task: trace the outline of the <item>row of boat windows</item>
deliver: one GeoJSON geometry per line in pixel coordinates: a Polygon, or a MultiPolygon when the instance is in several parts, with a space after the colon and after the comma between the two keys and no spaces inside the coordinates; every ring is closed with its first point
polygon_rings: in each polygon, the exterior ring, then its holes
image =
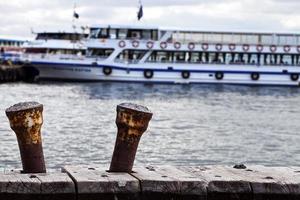
{"type": "MultiPolygon", "coordinates": [[[[254,64],[258,65],[262,64],[267,65],[300,65],[300,54],[277,54],[255,53],[244,53],[222,52],[196,52],[174,51],[152,51],[151,55],[147,58],[146,62],[151,62],[174,63],[178,62],[181,63],[201,63],[224,64],[254,64]]],[[[86,50],[66,49],[46,49],[28,48],[24,53],[33,53],[58,55],[62,54],[73,55],[85,55],[95,57],[107,58],[113,53],[114,49],[89,49],[86,54],[86,50]]],[[[128,62],[136,62],[142,59],[148,51],[142,50],[123,50],[116,58],[116,59],[128,62]]]]}
{"type": "MultiPolygon", "coordinates": [[[[300,65],[300,54],[276,54],[254,53],[238,53],[226,52],[222,53],[218,52],[185,52],[163,51],[153,51],[146,61],[149,62],[155,62],[172,63],[176,62],[185,63],[201,63],[224,64],[254,64],[258,65],[262,64],[267,65],[300,65]]],[[[124,50],[118,55],[116,59],[121,60],[128,62],[136,62],[143,58],[147,51],[139,50],[124,50]]],[[[101,54],[91,54],[94,56],[98,56],[103,58],[108,57],[113,53],[113,49],[109,49],[105,50],[101,50],[101,54]]]]}
{"type": "Polygon", "coordinates": [[[132,29],[118,29],[102,28],[98,28],[96,29],[91,29],[90,36],[90,38],[95,39],[99,38],[102,39],[135,39],[154,40],[158,40],[158,30],[152,30],[132,29]]]}
{"type": "Polygon", "coordinates": [[[1,41],[0,39],[0,46],[10,46],[19,47],[25,42],[17,41],[11,41],[3,40],[1,41]]]}
{"type": "Polygon", "coordinates": [[[36,54],[47,54],[58,55],[62,54],[69,55],[85,55],[86,51],[85,50],[69,49],[53,49],[37,48],[27,48],[25,51],[25,53],[36,54]]]}
{"type": "Polygon", "coordinates": [[[151,55],[147,60],[149,62],[180,62],[199,63],[234,64],[254,64],[258,65],[262,64],[267,65],[291,65],[300,64],[300,55],[296,54],[277,54],[255,53],[243,53],[221,52],[223,53],[217,52],[182,52],[160,51],[153,51],[151,55]]]}
{"type": "Polygon", "coordinates": [[[88,36],[87,34],[75,33],[41,33],[37,34],[36,40],[47,40],[51,39],[58,40],[68,40],[75,41],[82,40],[82,39],[87,37],[88,36]]]}
{"type": "Polygon", "coordinates": [[[197,42],[220,43],[224,43],[245,44],[256,44],[279,45],[296,45],[300,44],[300,35],[276,34],[271,34],[239,33],[195,33],[181,32],[177,32],[172,34],[172,38],[174,41],[178,41],[184,43],[193,42],[197,42]]]}

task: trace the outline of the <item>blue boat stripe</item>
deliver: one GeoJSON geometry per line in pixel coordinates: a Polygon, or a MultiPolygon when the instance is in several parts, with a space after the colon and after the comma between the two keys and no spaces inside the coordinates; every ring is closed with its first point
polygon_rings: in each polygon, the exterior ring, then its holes
{"type": "Polygon", "coordinates": [[[250,73],[256,72],[261,74],[276,75],[284,75],[289,74],[287,75],[295,74],[299,74],[300,76],[300,71],[298,72],[286,72],[288,73],[280,72],[261,72],[253,70],[254,71],[238,71],[218,70],[195,70],[181,69],[183,70],[175,69],[170,70],[168,69],[164,69],[136,68],[129,68],[116,66],[108,65],[101,65],[81,64],[77,64],[59,63],[39,62],[31,62],[31,64],[36,65],[53,65],[60,66],[62,65],[68,67],[97,67],[101,68],[106,67],[110,67],[113,69],[127,71],[127,70],[134,71],[138,71],[151,70],[154,72],[177,72],[188,71],[192,73],[211,73],[222,72],[225,74],[252,74],[250,73]]]}

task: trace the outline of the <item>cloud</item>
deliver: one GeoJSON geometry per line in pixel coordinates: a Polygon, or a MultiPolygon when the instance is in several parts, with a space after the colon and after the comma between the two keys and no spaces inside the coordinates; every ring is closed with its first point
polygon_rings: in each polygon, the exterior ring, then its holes
{"type": "MultiPolygon", "coordinates": [[[[260,31],[300,32],[300,1],[296,0],[196,0],[142,0],[144,7],[144,16],[141,22],[137,22],[136,17],[138,6],[138,0],[77,0],[77,11],[81,17],[78,21],[78,26],[84,25],[101,24],[140,24],[184,28],[193,27],[198,29],[213,30],[225,30],[229,31],[234,30],[238,31],[247,30],[259,32],[260,31]]],[[[30,36],[30,28],[39,29],[43,27],[53,30],[65,27],[69,30],[72,26],[73,0],[54,0],[50,1],[46,0],[12,0],[8,1],[0,1],[0,34],[22,36],[30,36]]]]}

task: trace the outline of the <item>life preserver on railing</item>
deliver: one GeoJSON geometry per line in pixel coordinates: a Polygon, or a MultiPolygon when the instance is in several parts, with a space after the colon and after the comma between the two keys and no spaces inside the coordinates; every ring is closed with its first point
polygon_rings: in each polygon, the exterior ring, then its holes
{"type": "Polygon", "coordinates": [[[260,76],[260,74],[256,72],[252,72],[254,73],[251,73],[251,79],[256,81],[259,80],[260,76]]]}
{"type": "Polygon", "coordinates": [[[190,76],[190,72],[188,71],[183,71],[182,70],[181,75],[183,79],[188,79],[190,76]]]}
{"type": "Polygon", "coordinates": [[[250,48],[250,45],[247,44],[243,44],[243,48],[242,46],[244,52],[248,52],[250,48]]]}
{"type": "Polygon", "coordinates": [[[111,74],[112,72],[112,68],[107,66],[106,66],[104,67],[103,68],[103,74],[105,74],[107,76],[111,74]]]}
{"type": "Polygon", "coordinates": [[[292,74],[291,75],[291,80],[294,81],[298,81],[299,79],[299,74],[294,73],[292,74]]]}
{"type": "Polygon", "coordinates": [[[234,51],[236,49],[236,45],[234,44],[229,44],[229,49],[230,51],[234,51]]]}
{"type": "Polygon", "coordinates": [[[146,45],[148,49],[152,49],[154,45],[154,42],[150,41],[148,41],[146,45]]]}
{"type": "Polygon", "coordinates": [[[271,45],[270,47],[270,51],[274,53],[274,51],[275,53],[277,49],[276,45],[271,45]]]}
{"type": "Polygon", "coordinates": [[[135,48],[139,47],[139,41],[135,40],[132,42],[132,46],[135,48]]]}
{"type": "Polygon", "coordinates": [[[144,77],[148,79],[151,79],[152,78],[154,73],[153,70],[147,69],[145,69],[144,72],[144,77]]]}
{"type": "Polygon", "coordinates": [[[300,53],[300,46],[297,46],[297,52],[300,53]]]}
{"type": "Polygon", "coordinates": [[[122,39],[119,43],[119,47],[122,48],[124,48],[126,46],[126,42],[123,40],[122,39]]]}
{"type": "Polygon", "coordinates": [[[221,43],[220,45],[219,43],[215,45],[215,47],[217,51],[221,51],[223,47],[221,43]]]}
{"type": "Polygon", "coordinates": [[[160,45],[161,49],[166,49],[167,47],[167,43],[165,42],[161,42],[160,45]]]}
{"type": "Polygon", "coordinates": [[[260,44],[256,46],[256,50],[259,52],[262,52],[264,47],[262,47],[264,46],[260,44]]]}
{"type": "Polygon", "coordinates": [[[224,73],[222,72],[216,72],[215,74],[215,78],[218,80],[222,80],[224,77],[224,73]]]}
{"type": "Polygon", "coordinates": [[[207,43],[203,43],[201,46],[202,50],[206,51],[207,49],[208,51],[209,45],[207,43]]]}
{"type": "Polygon", "coordinates": [[[288,53],[288,51],[289,53],[291,49],[290,45],[285,45],[283,48],[284,52],[288,53]]]}
{"type": "Polygon", "coordinates": [[[181,43],[179,42],[175,42],[174,45],[175,50],[176,49],[180,49],[181,47],[181,43]]]}
{"type": "Polygon", "coordinates": [[[195,43],[191,42],[188,44],[188,49],[190,50],[194,50],[195,48],[195,43]]]}

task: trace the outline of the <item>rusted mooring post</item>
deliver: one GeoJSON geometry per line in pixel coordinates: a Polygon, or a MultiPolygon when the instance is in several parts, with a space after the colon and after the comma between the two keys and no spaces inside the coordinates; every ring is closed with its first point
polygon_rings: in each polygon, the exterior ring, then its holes
{"type": "Polygon", "coordinates": [[[22,173],[45,173],[46,171],[42,145],[41,132],[41,127],[43,123],[43,118],[42,114],[43,110],[43,105],[36,102],[25,102],[23,103],[16,104],[6,109],[6,114],[10,122],[10,126],[15,133],[17,137],[19,147],[22,161],[23,169],[22,173]]]}
{"type": "Polygon", "coordinates": [[[117,115],[116,122],[118,129],[117,137],[109,172],[128,172],[128,173],[132,172],[132,169],[139,141],[142,135],[147,129],[149,122],[152,118],[152,114],[149,109],[143,106],[138,105],[129,103],[124,103],[117,106],[117,115]]]}

